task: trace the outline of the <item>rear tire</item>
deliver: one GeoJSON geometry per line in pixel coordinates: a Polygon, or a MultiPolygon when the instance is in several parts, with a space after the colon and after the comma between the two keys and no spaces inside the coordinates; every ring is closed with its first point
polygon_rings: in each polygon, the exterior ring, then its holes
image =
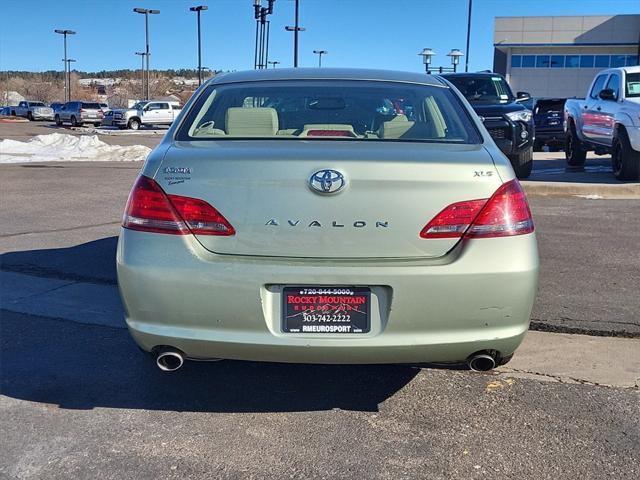
{"type": "Polygon", "coordinates": [[[565,156],[569,166],[583,166],[585,162],[587,153],[583,146],[583,145],[577,134],[575,124],[571,121],[570,121],[565,140],[565,156]]]}
{"type": "Polygon", "coordinates": [[[623,127],[619,127],[613,140],[611,158],[612,156],[612,167],[614,176],[619,180],[636,180],[640,178],[640,152],[633,150],[627,132],[623,127]]]}
{"type": "Polygon", "coordinates": [[[137,130],[140,128],[140,124],[138,120],[135,118],[131,119],[130,119],[127,126],[128,126],[128,128],[133,130],[137,130]]]}
{"type": "Polygon", "coordinates": [[[33,116],[31,112],[28,112],[27,115],[27,119],[30,121],[34,121],[34,120],[33,116]]]}
{"type": "Polygon", "coordinates": [[[77,118],[75,116],[71,116],[71,125],[74,127],[78,127],[79,125],[78,121],[77,123],[77,118]]]}
{"type": "Polygon", "coordinates": [[[523,179],[527,178],[531,175],[533,164],[533,150],[534,149],[530,148],[519,154],[515,155],[507,155],[510,161],[515,172],[517,179],[523,179]]]}
{"type": "Polygon", "coordinates": [[[55,115],[55,124],[58,126],[62,126],[62,122],[59,115],[55,115]]]}

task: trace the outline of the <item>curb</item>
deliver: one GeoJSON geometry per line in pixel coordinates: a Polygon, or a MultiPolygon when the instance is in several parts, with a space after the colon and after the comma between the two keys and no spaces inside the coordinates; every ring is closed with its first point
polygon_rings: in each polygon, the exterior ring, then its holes
{"type": "Polygon", "coordinates": [[[640,183],[601,184],[595,183],[550,182],[522,181],[521,184],[528,196],[570,197],[575,196],[585,197],[593,199],[640,199],[640,183]]]}

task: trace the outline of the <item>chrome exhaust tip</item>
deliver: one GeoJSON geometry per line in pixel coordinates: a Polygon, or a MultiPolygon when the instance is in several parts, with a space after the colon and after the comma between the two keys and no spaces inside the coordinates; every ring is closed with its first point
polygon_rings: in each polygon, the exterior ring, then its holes
{"type": "Polygon", "coordinates": [[[491,355],[484,353],[477,353],[479,354],[474,354],[467,360],[467,364],[469,368],[473,371],[480,372],[484,372],[492,370],[496,367],[496,363],[495,359],[491,355]]]}
{"type": "Polygon", "coordinates": [[[156,362],[159,369],[166,372],[172,372],[177,370],[183,366],[184,362],[184,356],[182,352],[176,349],[170,348],[163,348],[159,349],[156,355],[156,362]]]}

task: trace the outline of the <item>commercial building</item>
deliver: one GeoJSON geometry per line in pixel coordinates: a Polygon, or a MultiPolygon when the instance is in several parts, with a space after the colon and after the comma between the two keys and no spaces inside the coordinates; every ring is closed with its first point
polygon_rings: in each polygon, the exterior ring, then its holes
{"type": "Polygon", "coordinates": [[[640,15],[616,15],[612,16],[557,16],[535,17],[496,17],[494,35],[494,71],[505,75],[514,91],[526,91],[537,97],[583,97],[597,71],[612,67],[638,65],[640,52],[640,15]]]}

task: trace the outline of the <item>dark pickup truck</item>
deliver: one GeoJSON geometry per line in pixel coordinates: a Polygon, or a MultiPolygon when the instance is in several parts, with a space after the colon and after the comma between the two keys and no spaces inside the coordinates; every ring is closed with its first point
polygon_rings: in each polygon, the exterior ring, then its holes
{"type": "Polygon", "coordinates": [[[484,73],[457,73],[441,75],[447,80],[453,84],[470,103],[475,111],[481,118],[490,135],[501,150],[509,159],[518,178],[528,178],[532,172],[533,159],[532,155],[535,136],[532,112],[520,103],[531,98],[527,92],[518,92],[517,97],[513,95],[512,91],[505,79],[500,74],[484,73]]]}

